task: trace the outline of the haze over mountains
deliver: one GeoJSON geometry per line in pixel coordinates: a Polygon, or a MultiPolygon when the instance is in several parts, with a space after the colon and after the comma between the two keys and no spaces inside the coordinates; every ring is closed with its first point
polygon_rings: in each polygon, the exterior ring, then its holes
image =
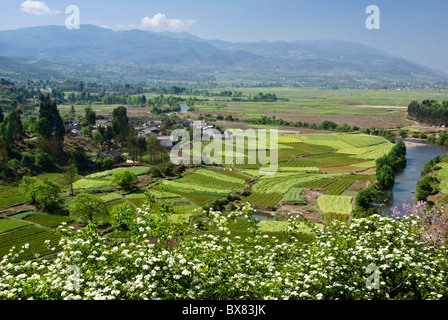
{"type": "Polygon", "coordinates": [[[115,74],[132,75],[141,80],[163,78],[163,74],[173,76],[177,75],[180,80],[202,81],[229,80],[245,80],[254,81],[261,77],[273,81],[295,81],[306,78],[327,77],[337,79],[395,81],[442,81],[448,79],[445,74],[372,48],[356,43],[336,41],[322,41],[232,43],[216,40],[204,40],[187,33],[157,33],[138,30],[116,31],[90,25],[82,25],[79,30],[72,30],[59,26],[49,26],[0,31],[0,75],[5,76],[17,74],[25,69],[31,76],[40,77],[47,76],[55,78],[72,76],[77,72],[81,75],[100,79],[115,74]],[[71,66],[68,74],[65,66],[71,66]]]}

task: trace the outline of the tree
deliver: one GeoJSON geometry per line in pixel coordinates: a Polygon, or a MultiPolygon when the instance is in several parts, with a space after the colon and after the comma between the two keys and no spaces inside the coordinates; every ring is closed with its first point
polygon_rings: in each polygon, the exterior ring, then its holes
{"type": "Polygon", "coordinates": [[[111,225],[115,230],[115,232],[118,232],[130,230],[133,226],[134,224],[134,220],[136,216],[134,211],[128,203],[124,203],[124,204],[114,207],[112,214],[112,221],[111,225]]]}
{"type": "Polygon", "coordinates": [[[133,136],[129,139],[127,146],[127,150],[132,160],[136,161],[138,157],[141,161],[141,159],[144,153],[147,149],[147,142],[145,137],[141,137],[133,136]]]}
{"type": "Polygon", "coordinates": [[[98,145],[101,145],[104,140],[104,138],[100,131],[96,130],[98,131],[96,131],[92,134],[92,138],[94,142],[98,145]]]}
{"type": "Polygon", "coordinates": [[[57,149],[59,152],[62,151],[65,133],[65,129],[62,118],[54,101],[51,101],[51,97],[48,93],[48,95],[41,95],[40,99],[39,116],[39,120],[37,124],[37,131],[40,137],[44,139],[46,145],[51,144],[56,144],[57,149]]]}
{"type": "Polygon", "coordinates": [[[129,136],[130,130],[129,120],[127,116],[127,111],[125,107],[121,106],[116,108],[113,111],[113,116],[114,118],[112,124],[112,129],[114,133],[118,138],[121,142],[126,141],[127,137],[129,136]]]}
{"type": "Polygon", "coordinates": [[[379,189],[384,190],[388,190],[392,188],[395,182],[395,174],[391,167],[390,166],[386,164],[386,165],[382,166],[380,170],[377,172],[376,177],[378,184],[379,189]]]}
{"type": "Polygon", "coordinates": [[[36,203],[38,188],[38,183],[37,185],[38,179],[34,177],[23,176],[21,183],[19,184],[19,188],[22,193],[23,194],[30,197],[31,199],[32,204],[36,203]]]}
{"type": "Polygon", "coordinates": [[[93,217],[100,214],[108,214],[106,203],[99,197],[91,194],[83,193],[76,196],[72,201],[69,207],[70,216],[83,219],[85,218],[89,220],[87,221],[93,222],[93,217]]]}
{"type": "Polygon", "coordinates": [[[22,139],[24,135],[24,131],[21,119],[21,115],[23,114],[22,110],[15,106],[14,108],[6,119],[6,131],[7,135],[10,140],[13,146],[14,142],[22,140],[22,139]]]}
{"type": "Polygon", "coordinates": [[[54,167],[55,158],[49,154],[44,152],[39,152],[35,157],[35,159],[36,165],[40,167],[45,170],[50,170],[54,167]]]}
{"type": "Polygon", "coordinates": [[[65,169],[63,175],[64,180],[70,187],[70,195],[74,196],[73,183],[77,180],[78,174],[78,172],[75,161],[72,159],[70,159],[68,163],[68,165],[65,169]]]}
{"type": "Polygon", "coordinates": [[[83,171],[87,169],[88,165],[88,157],[84,148],[78,146],[72,156],[72,158],[78,170],[79,171],[83,171]]]}
{"type": "Polygon", "coordinates": [[[436,194],[438,192],[438,188],[439,182],[437,178],[433,176],[424,176],[423,179],[416,184],[416,190],[417,192],[415,201],[426,201],[428,196],[436,194]]]}
{"type": "Polygon", "coordinates": [[[160,163],[163,162],[164,157],[167,153],[166,149],[161,145],[159,140],[155,137],[151,137],[147,139],[147,150],[149,154],[150,158],[150,164],[160,163]]]}
{"type": "Polygon", "coordinates": [[[96,122],[96,114],[91,107],[92,106],[87,106],[89,107],[85,108],[85,112],[84,125],[89,126],[94,126],[96,122]]]}
{"type": "Polygon", "coordinates": [[[112,179],[111,182],[114,183],[118,184],[121,188],[128,190],[132,188],[138,181],[137,176],[129,170],[127,170],[123,171],[117,172],[112,175],[112,179]]]}
{"type": "Polygon", "coordinates": [[[35,177],[28,177],[24,176],[19,186],[20,191],[31,198],[32,204],[37,204],[38,207],[44,210],[51,210],[60,205],[62,200],[59,195],[61,192],[61,188],[55,183],[47,179],[43,179],[41,180],[35,177]]]}
{"type": "Polygon", "coordinates": [[[108,157],[104,159],[103,158],[102,166],[104,170],[108,170],[112,169],[112,168],[115,163],[115,162],[112,158],[108,157]]]}

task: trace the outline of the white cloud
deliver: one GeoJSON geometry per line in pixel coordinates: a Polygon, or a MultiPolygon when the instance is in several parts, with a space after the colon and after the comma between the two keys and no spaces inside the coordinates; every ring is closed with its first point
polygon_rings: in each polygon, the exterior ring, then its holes
{"type": "Polygon", "coordinates": [[[53,10],[48,7],[44,2],[27,0],[22,3],[20,7],[21,7],[21,11],[31,14],[36,15],[47,15],[58,14],[61,12],[58,10],[53,10]]]}
{"type": "Polygon", "coordinates": [[[147,16],[141,20],[141,27],[144,29],[148,29],[158,31],[182,31],[186,29],[192,25],[195,21],[190,19],[184,20],[167,18],[165,14],[159,13],[153,16],[152,18],[147,16]]]}

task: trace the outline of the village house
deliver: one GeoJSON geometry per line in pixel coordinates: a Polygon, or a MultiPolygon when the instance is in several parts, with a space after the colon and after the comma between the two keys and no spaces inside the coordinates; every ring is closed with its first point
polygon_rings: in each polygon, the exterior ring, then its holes
{"type": "Polygon", "coordinates": [[[125,163],[126,162],[126,158],[124,157],[122,153],[116,150],[112,149],[112,150],[102,152],[104,151],[102,151],[98,152],[97,157],[97,159],[101,159],[103,160],[107,158],[110,158],[114,160],[115,164],[125,163]]]}

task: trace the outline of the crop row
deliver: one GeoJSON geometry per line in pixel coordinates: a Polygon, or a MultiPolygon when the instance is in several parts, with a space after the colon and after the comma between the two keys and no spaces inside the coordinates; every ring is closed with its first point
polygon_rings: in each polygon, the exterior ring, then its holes
{"type": "Polygon", "coordinates": [[[45,245],[45,240],[51,240],[51,246],[58,248],[58,245],[60,237],[53,232],[43,229],[35,227],[29,227],[31,228],[22,229],[11,233],[5,234],[0,236],[0,258],[9,253],[9,250],[13,247],[19,248],[26,244],[29,244],[29,250],[25,251],[19,258],[25,260],[34,258],[35,253],[43,256],[52,253],[52,251],[48,249],[46,243],[45,245]]]}
{"type": "Polygon", "coordinates": [[[321,180],[308,182],[300,184],[299,186],[302,187],[312,188],[325,189],[329,191],[330,195],[339,195],[343,193],[346,189],[352,185],[354,181],[352,180],[330,179],[323,179],[321,180]]]}
{"type": "Polygon", "coordinates": [[[64,222],[68,223],[73,221],[73,219],[69,217],[65,217],[52,215],[43,213],[37,213],[35,214],[30,216],[24,219],[27,221],[35,223],[40,225],[44,227],[52,228],[56,227],[60,225],[64,222]]]}
{"type": "Polygon", "coordinates": [[[10,231],[30,225],[31,224],[23,221],[7,219],[0,219],[0,233],[2,233],[10,231]]]}
{"type": "Polygon", "coordinates": [[[251,195],[245,198],[244,197],[244,201],[247,201],[253,204],[263,206],[275,206],[283,197],[283,195],[279,194],[251,194],[251,195]]]}
{"type": "Polygon", "coordinates": [[[317,163],[317,161],[313,160],[291,160],[289,161],[280,163],[280,166],[285,167],[314,167],[317,163]]]}
{"type": "Polygon", "coordinates": [[[295,187],[293,188],[291,188],[285,195],[283,199],[285,202],[298,203],[304,202],[304,201],[301,196],[302,192],[303,192],[303,188],[299,188],[295,187]]]}

